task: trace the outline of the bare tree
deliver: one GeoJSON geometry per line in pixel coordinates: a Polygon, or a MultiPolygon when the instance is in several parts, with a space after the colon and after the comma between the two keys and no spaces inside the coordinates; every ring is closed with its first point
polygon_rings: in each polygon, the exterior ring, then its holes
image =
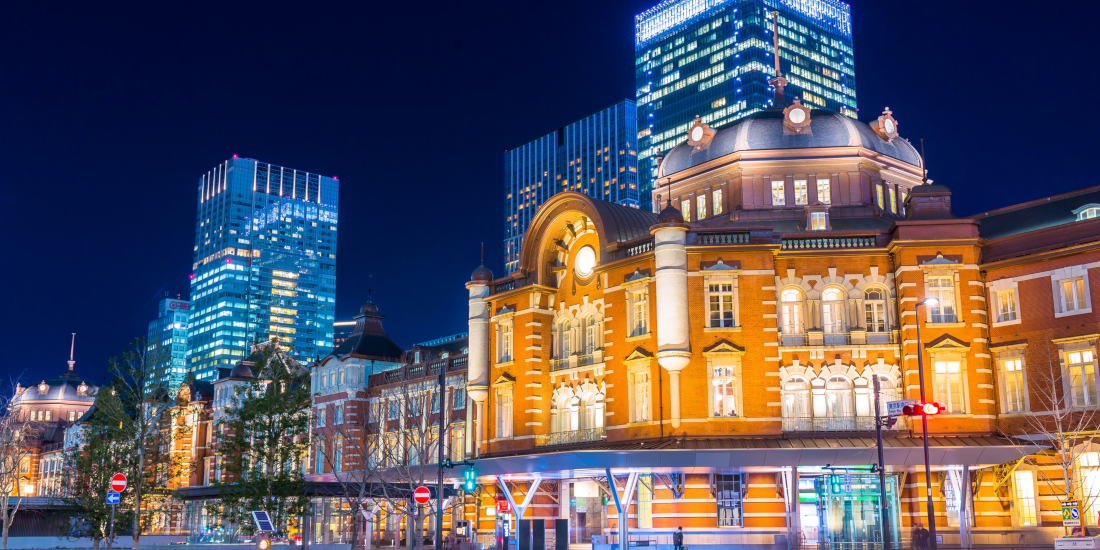
{"type": "MultiPolygon", "coordinates": [[[[1005,478],[1022,462],[1035,467],[1036,476],[1049,488],[1049,494],[1060,495],[1061,500],[1080,499],[1081,517],[1093,517],[1089,509],[1100,505],[1100,483],[1088,484],[1079,469],[1086,464],[1081,464],[1081,453],[1091,449],[1094,441],[1100,433],[1100,409],[1096,409],[1096,374],[1085,371],[1063,373],[1048,347],[1048,364],[1044,367],[1029,369],[1030,380],[1028,385],[1031,414],[1026,415],[1026,438],[1049,445],[1052,449],[1024,457],[1014,465],[1003,468],[1005,478]],[[1062,474],[1060,479],[1048,477],[1044,467],[1056,465],[1062,474]]],[[[1035,511],[1041,515],[1041,508],[1035,511]]]]}
{"type": "Polygon", "coordinates": [[[18,405],[13,405],[13,400],[17,395],[14,390],[0,400],[0,521],[2,521],[2,540],[0,548],[7,549],[9,531],[23,499],[20,479],[23,474],[29,474],[29,459],[28,446],[34,439],[38,428],[31,419],[31,415],[19,410],[18,405]]]}
{"type": "MultiPolygon", "coordinates": [[[[332,426],[316,444],[324,446],[323,461],[341,486],[343,495],[353,515],[365,510],[370,514],[376,506],[384,513],[404,519],[407,544],[411,550],[423,549],[423,527],[426,520],[435,516],[436,502],[435,498],[427,505],[418,505],[411,497],[415,488],[422,485],[436,487],[438,482],[438,456],[441,433],[446,457],[453,458],[454,451],[448,442],[455,423],[449,399],[440,410],[438,382],[434,376],[409,380],[409,373],[423,373],[426,369],[409,366],[393,373],[400,382],[377,390],[364,411],[357,417],[332,426]]],[[[359,543],[354,515],[351,523],[353,548],[359,543]]],[[[455,498],[444,501],[444,512],[461,505],[455,498]]]]}

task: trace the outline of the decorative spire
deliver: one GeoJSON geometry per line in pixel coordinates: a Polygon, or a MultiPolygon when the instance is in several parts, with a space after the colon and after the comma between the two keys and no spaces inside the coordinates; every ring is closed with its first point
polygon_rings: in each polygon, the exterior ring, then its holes
{"type": "Polygon", "coordinates": [[[779,51],[778,18],[779,12],[776,10],[771,12],[773,23],[773,54],[775,74],[776,76],[768,81],[774,90],[773,108],[783,109],[785,107],[784,88],[789,82],[781,75],[779,51]]]}
{"type": "Polygon", "coordinates": [[[70,358],[68,362],[69,372],[73,372],[75,363],[74,357],[75,341],[75,333],[72,333],[72,337],[70,353],[70,358]]]}

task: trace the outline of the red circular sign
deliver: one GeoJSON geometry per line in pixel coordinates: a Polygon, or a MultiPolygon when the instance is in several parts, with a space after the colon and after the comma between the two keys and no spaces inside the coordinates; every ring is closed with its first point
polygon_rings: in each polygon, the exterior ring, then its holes
{"type": "Polygon", "coordinates": [[[428,488],[424,486],[419,486],[414,492],[414,500],[419,504],[427,504],[431,497],[430,492],[428,488]]]}
{"type": "Polygon", "coordinates": [[[121,474],[115,474],[110,481],[110,487],[113,492],[122,492],[126,488],[127,484],[127,479],[125,475],[121,474]]]}

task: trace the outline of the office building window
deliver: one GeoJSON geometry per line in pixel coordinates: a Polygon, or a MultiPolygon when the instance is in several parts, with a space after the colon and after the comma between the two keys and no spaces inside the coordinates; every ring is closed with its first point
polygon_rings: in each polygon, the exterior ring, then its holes
{"type": "Polygon", "coordinates": [[[1002,322],[1011,321],[1017,318],[1015,294],[1015,289],[1009,289],[996,292],[997,315],[997,321],[1002,322]]]}
{"type": "Polygon", "coordinates": [[[785,200],[784,181],[771,181],[772,189],[772,204],[777,206],[781,205],[785,205],[785,200]]]}
{"type": "Polygon", "coordinates": [[[1022,368],[1022,358],[1002,360],[1002,367],[1004,391],[1004,413],[1021,412],[1025,410],[1025,393],[1024,374],[1022,368]]]}
{"type": "Polygon", "coordinates": [[[1073,400],[1072,405],[1080,407],[1098,405],[1097,394],[1096,365],[1094,354],[1092,350],[1069,351],[1064,354],[1070,381],[1073,400]]]}
{"type": "Polygon", "coordinates": [[[797,205],[806,205],[808,202],[807,180],[794,180],[795,204],[797,205]]]}
{"type": "Polygon", "coordinates": [[[928,276],[928,297],[933,297],[938,300],[937,304],[928,308],[931,316],[930,323],[952,323],[956,322],[954,278],[951,274],[942,276],[928,276]]]}
{"type": "Polygon", "coordinates": [[[936,361],[934,366],[935,372],[935,385],[936,391],[935,398],[945,409],[947,413],[965,413],[963,378],[960,361],[936,361]]]}
{"type": "Polygon", "coordinates": [[[714,215],[720,215],[723,213],[722,198],[722,190],[714,190],[712,194],[713,196],[713,207],[714,215]]]}
{"type": "Polygon", "coordinates": [[[826,230],[827,226],[825,213],[815,213],[810,213],[811,219],[811,225],[810,229],[814,231],[821,231],[826,230]]]}
{"type": "Polygon", "coordinates": [[[715,474],[715,494],[717,498],[718,527],[743,527],[742,507],[743,491],[742,474],[715,474]]]}
{"type": "Polygon", "coordinates": [[[729,328],[737,326],[736,321],[736,286],[734,280],[712,281],[708,282],[707,298],[709,313],[708,328],[729,328]]]}
{"type": "Polygon", "coordinates": [[[817,189],[818,201],[823,204],[831,204],[831,196],[830,179],[817,179],[817,189]]]}

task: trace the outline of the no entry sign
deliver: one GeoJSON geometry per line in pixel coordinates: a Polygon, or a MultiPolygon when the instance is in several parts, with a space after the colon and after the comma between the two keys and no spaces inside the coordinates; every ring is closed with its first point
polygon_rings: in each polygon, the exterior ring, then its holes
{"type": "Polygon", "coordinates": [[[127,479],[125,475],[121,474],[115,474],[110,481],[110,487],[111,491],[118,493],[122,492],[126,488],[127,484],[127,479]]]}
{"type": "Polygon", "coordinates": [[[421,504],[421,505],[426,504],[430,501],[431,496],[430,492],[428,488],[424,486],[419,486],[414,492],[413,496],[416,503],[421,504]]]}

